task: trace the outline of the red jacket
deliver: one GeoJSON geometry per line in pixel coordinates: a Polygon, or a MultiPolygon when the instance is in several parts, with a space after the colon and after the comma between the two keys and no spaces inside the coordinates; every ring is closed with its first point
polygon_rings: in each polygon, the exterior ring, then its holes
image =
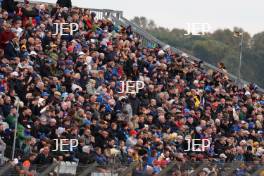
{"type": "Polygon", "coordinates": [[[92,23],[90,19],[86,19],[88,20],[85,20],[86,25],[88,29],[92,29],[92,23]]]}
{"type": "Polygon", "coordinates": [[[7,42],[11,40],[12,38],[13,40],[14,34],[14,33],[10,31],[4,31],[0,33],[0,48],[3,49],[4,49],[7,44],[7,42]]]}

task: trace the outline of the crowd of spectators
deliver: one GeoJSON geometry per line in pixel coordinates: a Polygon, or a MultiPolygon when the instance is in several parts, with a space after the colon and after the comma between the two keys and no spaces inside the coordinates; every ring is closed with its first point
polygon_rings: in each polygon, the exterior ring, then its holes
{"type": "Polygon", "coordinates": [[[86,9],[71,7],[71,3],[64,3],[60,1],[51,8],[46,4],[17,3],[10,1],[8,5],[3,6],[0,15],[0,135],[8,150],[12,147],[17,115],[18,114],[16,152],[15,156],[22,168],[35,164],[48,164],[54,161],[77,161],[82,164],[89,164],[95,162],[101,165],[106,165],[114,158],[124,164],[130,164],[135,161],[141,163],[137,170],[138,174],[143,173],[151,174],[158,173],[172,161],[184,162],[189,161],[212,161],[220,163],[238,161],[264,163],[264,139],[263,128],[264,98],[263,94],[258,92],[257,87],[252,84],[239,88],[224,74],[216,71],[203,69],[203,63],[188,60],[187,56],[183,56],[173,52],[169,47],[144,47],[140,38],[133,33],[133,29],[129,26],[115,25],[110,18],[97,19],[96,14],[86,9]],[[211,145],[203,152],[185,151],[188,146],[186,139],[209,139],[211,145]],[[56,143],[54,139],[78,139],[78,146],[71,151],[54,151],[56,143]],[[146,85],[137,93],[119,93],[122,88],[121,81],[143,81],[146,85]],[[71,35],[69,30],[63,30],[67,35],[52,35],[57,32],[54,23],[77,23],[80,28],[71,35]]]}

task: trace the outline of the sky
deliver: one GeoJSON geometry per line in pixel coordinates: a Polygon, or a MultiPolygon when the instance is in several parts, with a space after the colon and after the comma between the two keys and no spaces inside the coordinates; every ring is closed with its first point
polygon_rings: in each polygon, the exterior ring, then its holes
{"type": "MultiPolygon", "coordinates": [[[[223,29],[227,28],[232,29],[235,27],[241,27],[252,35],[264,31],[264,14],[263,10],[264,2],[263,0],[151,0],[111,0],[72,0],[73,5],[82,7],[106,9],[119,10],[123,11],[124,15],[127,19],[131,19],[136,16],[142,16],[154,20],[157,25],[171,29],[174,28],[179,28],[188,30],[188,23],[207,23],[210,27],[210,32],[220,28],[223,29]]],[[[40,0],[42,1],[55,3],[57,0],[40,0]]]]}

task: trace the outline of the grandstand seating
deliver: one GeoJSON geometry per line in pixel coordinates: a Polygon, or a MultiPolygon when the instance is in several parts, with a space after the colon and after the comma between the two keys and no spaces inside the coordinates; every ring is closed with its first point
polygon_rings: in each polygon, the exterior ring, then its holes
{"type": "MultiPolygon", "coordinates": [[[[106,166],[98,166],[99,169],[95,169],[96,167],[95,165],[91,166],[91,165],[84,166],[79,164],[78,162],[60,161],[54,170],[52,167],[52,172],[63,175],[83,175],[80,173],[85,173],[84,175],[90,172],[92,176],[111,175],[121,175],[128,172],[130,173],[134,172],[138,172],[141,163],[133,163],[129,166],[120,166],[120,163],[112,162],[113,166],[110,166],[110,168],[106,168],[106,166]],[[103,170],[106,172],[99,172],[103,170]]],[[[133,31],[142,42],[142,47],[154,46],[167,47],[167,44],[159,40],[153,36],[137,25],[126,19],[123,15],[123,11],[117,11],[106,9],[89,9],[90,11],[96,13],[96,18],[103,19],[110,18],[114,24],[125,26],[125,27],[130,26],[132,27],[133,31]]],[[[232,175],[236,170],[241,168],[241,163],[227,163],[211,162],[210,164],[201,162],[187,162],[185,163],[171,162],[170,165],[161,172],[160,171],[160,175],[168,175],[168,172],[171,176],[175,171],[175,169],[180,170],[191,175],[195,175],[199,172],[206,168],[215,168],[219,174],[225,175],[232,175]]],[[[237,77],[231,74],[226,73],[214,66],[208,63],[204,63],[204,67],[207,69],[211,69],[224,75],[228,75],[229,78],[234,81],[233,83],[239,84],[237,77]]],[[[173,51],[180,55],[184,55],[188,62],[200,62],[201,60],[193,56],[189,55],[174,47],[171,47],[173,51]]],[[[259,163],[247,163],[251,174],[255,175],[264,169],[259,163]]],[[[1,150],[0,157],[0,162],[3,156],[4,150],[1,150]]],[[[264,93],[263,89],[259,88],[258,90],[261,94],[264,93]]],[[[42,3],[44,2],[37,2],[31,1],[32,4],[42,3]]],[[[243,84],[247,84],[249,83],[243,80],[242,81],[243,84]]],[[[205,70],[201,69],[200,72],[206,72],[205,70]]],[[[0,171],[0,172],[5,168],[1,167],[0,171]]],[[[49,168],[45,168],[46,172],[49,168]]]]}

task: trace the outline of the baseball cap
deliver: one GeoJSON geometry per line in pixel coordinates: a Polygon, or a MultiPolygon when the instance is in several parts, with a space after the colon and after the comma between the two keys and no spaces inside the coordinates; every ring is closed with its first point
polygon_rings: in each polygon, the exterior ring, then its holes
{"type": "Polygon", "coordinates": [[[90,125],[91,123],[91,121],[87,119],[86,118],[83,122],[84,125],[87,126],[85,125],[90,125]]]}
{"type": "Polygon", "coordinates": [[[32,51],[28,54],[31,56],[32,55],[36,55],[38,54],[34,51],[32,51]]]}
{"type": "Polygon", "coordinates": [[[49,96],[49,93],[45,92],[44,91],[41,95],[42,97],[47,96],[49,96]]]}
{"type": "Polygon", "coordinates": [[[72,65],[73,63],[73,61],[71,60],[66,60],[66,64],[68,65],[72,65]]]}
{"type": "Polygon", "coordinates": [[[223,153],[222,153],[218,156],[221,158],[225,158],[226,160],[227,156],[223,153]]]}
{"type": "Polygon", "coordinates": [[[196,129],[196,131],[201,131],[202,129],[202,127],[198,126],[194,129],[196,129]]]}
{"type": "Polygon", "coordinates": [[[73,72],[68,69],[65,69],[64,72],[64,74],[71,74],[73,72]]]}
{"type": "Polygon", "coordinates": [[[81,56],[85,54],[85,53],[81,51],[82,52],[79,52],[78,56],[81,56]]]}
{"type": "Polygon", "coordinates": [[[63,92],[65,93],[62,93],[61,97],[64,98],[68,97],[68,93],[67,92],[63,92]]]}

